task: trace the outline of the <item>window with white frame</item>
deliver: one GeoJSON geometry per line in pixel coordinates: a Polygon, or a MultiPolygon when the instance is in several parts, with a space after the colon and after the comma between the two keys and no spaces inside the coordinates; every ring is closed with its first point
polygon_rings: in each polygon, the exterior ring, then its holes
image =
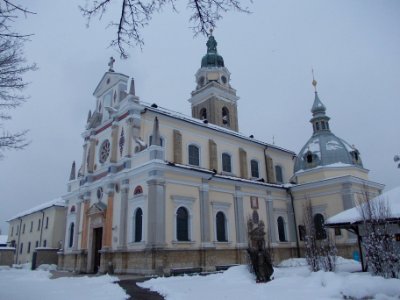
{"type": "Polygon", "coordinates": [[[174,240],[180,242],[184,242],[193,241],[192,230],[192,215],[193,205],[196,200],[196,198],[184,196],[176,195],[172,195],[171,198],[174,203],[175,212],[174,219],[174,240]]]}
{"type": "Polygon", "coordinates": [[[253,159],[250,164],[251,166],[251,177],[255,178],[259,178],[259,165],[257,160],[253,159]]]}
{"type": "Polygon", "coordinates": [[[222,169],[224,172],[228,172],[231,173],[232,171],[231,159],[231,155],[227,153],[223,153],[222,156],[222,169]]]}
{"type": "Polygon", "coordinates": [[[199,147],[193,144],[192,144],[188,146],[188,162],[190,165],[199,166],[200,166],[200,151],[199,147]]]}

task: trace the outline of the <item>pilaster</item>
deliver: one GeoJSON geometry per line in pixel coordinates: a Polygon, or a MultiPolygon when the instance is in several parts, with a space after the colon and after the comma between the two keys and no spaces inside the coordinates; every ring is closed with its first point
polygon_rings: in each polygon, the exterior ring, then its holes
{"type": "Polygon", "coordinates": [[[240,186],[236,186],[235,188],[234,201],[234,208],[236,223],[235,222],[236,228],[236,239],[238,244],[244,246],[247,240],[246,231],[245,232],[246,227],[244,213],[243,201],[243,197],[240,186]]]}
{"type": "Polygon", "coordinates": [[[118,248],[120,249],[124,249],[126,248],[127,228],[127,220],[128,206],[129,184],[129,179],[125,179],[122,181],[121,188],[121,199],[120,216],[119,231],[118,248]]]}
{"type": "Polygon", "coordinates": [[[158,179],[152,179],[147,181],[148,187],[148,242],[150,246],[155,247],[163,247],[165,244],[165,184],[164,180],[156,178],[158,179]]]}
{"type": "Polygon", "coordinates": [[[115,184],[111,183],[107,186],[106,190],[107,198],[107,208],[105,218],[104,226],[103,239],[103,243],[102,248],[111,248],[112,246],[112,237],[113,215],[113,210],[114,194],[115,184]]]}
{"type": "Polygon", "coordinates": [[[203,180],[202,185],[201,185],[199,190],[200,210],[201,242],[203,247],[209,247],[211,246],[210,229],[210,220],[209,215],[210,217],[209,206],[209,188],[208,181],[204,179],[203,180]]]}
{"type": "Polygon", "coordinates": [[[111,134],[111,152],[110,161],[111,163],[115,163],[117,162],[118,148],[118,139],[119,135],[118,134],[119,130],[119,126],[118,123],[114,122],[112,125],[111,134]]]}
{"type": "Polygon", "coordinates": [[[88,231],[88,213],[87,215],[90,205],[90,192],[86,192],[83,199],[83,206],[84,206],[82,218],[83,219],[82,226],[81,246],[81,249],[87,249],[88,231]]]}

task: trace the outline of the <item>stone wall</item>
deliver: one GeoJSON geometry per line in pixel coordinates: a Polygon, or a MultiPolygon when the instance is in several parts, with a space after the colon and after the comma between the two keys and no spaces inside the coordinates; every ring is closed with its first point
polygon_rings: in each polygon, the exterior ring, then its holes
{"type": "Polygon", "coordinates": [[[34,269],[39,266],[43,264],[53,264],[57,265],[58,263],[58,254],[57,256],[58,249],[48,248],[39,249],[35,249],[34,260],[33,258],[32,265],[32,269],[34,269]]]}
{"type": "Polygon", "coordinates": [[[14,262],[14,256],[15,248],[11,247],[3,247],[1,248],[0,249],[0,266],[9,266],[11,267],[14,262]]]}

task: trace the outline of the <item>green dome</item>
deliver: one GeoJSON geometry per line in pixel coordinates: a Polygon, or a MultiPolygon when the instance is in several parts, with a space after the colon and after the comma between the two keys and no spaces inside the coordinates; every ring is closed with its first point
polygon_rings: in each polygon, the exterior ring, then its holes
{"type": "Polygon", "coordinates": [[[218,54],[217,51],[217,43],[215,39],[212,35],[210,35],[206,44],[207,46],[207,54],[203,56],[201,63],[201,67],[224,67],[224,62],[223,57],[218,54]]]}

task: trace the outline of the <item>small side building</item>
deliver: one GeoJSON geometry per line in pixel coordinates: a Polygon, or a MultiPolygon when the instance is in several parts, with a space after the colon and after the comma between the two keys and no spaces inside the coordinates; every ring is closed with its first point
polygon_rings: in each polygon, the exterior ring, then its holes
{"type": "Polygon", "coordinates": [[[64,200],[58,198],[20,213],[8,220],[9,226],[8,239],[7,244],[12,247],[15,247],[16,250],[14,254],[14,263],[19,264],[32,262],[33,254],[37,248],[55,249],[55,251],[60,248],[63,243],[66,219],[66,209],[64,200]]]}

